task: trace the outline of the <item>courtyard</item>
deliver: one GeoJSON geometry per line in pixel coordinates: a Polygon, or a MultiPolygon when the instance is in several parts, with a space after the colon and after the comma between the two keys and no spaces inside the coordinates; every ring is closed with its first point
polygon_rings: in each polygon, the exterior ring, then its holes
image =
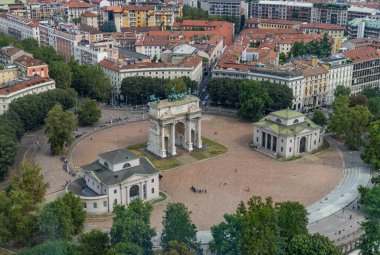
{"type": "MultiPolygon", "coordinates": [[[[303,158],[293,161],[280,162],[251,149],[248,145],[252,139],[252,124],[233,118],[214,116],[204,116],[202,123],[203,136],[226,146],[230,150],[226,154],[213,158],[171,169],[162,172],[163,178],[160,184],[160,189],[168,194],[169,198],[163,203],[155,205],[152,217],[152,224],[158,231],[162,228],[161,224],[164,211],[167,202],[183,202],[192,212],[192,220],[200,230],[207,230],[213,225],[222,221],[224,214],[235,210],[240,201],[245,201],[254,195],[263,197],[270,196],[276,201],[297,200],[306,206],[310,205],[327,195],[338,183],[342,175],[342,160],[337,149],[333,146],[327,151],[309,155],[303,158]],[[198,189],[206,189],[207,193],[194,193],[191,189],[192,185],[198,189]]],[[[72,162],[76,167],[89,163],[97,158],[97,154],[111,150],[145,142],[147,141],[147,122],[139,122],[114,127],[100,131],[81,140],[73,151],[72,162]]],[[[112,224],[112,217],[107,217],[102,220],[88,221],[98,227],[110,228],[112,224]]]]}

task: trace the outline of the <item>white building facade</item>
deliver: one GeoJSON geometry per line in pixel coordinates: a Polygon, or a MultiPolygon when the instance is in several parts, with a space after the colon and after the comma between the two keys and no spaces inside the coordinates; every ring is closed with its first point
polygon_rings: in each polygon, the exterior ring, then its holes
{"type": "Polygon", "coordinates": [[[80,167],[83,173],[82,177],[70,183],[66,188],[66,192],[72,192],[81,198],[85,209],[88,214],[99,214],[112,213],[114,205],[127,205],[135,199],[140,199],[145,202],[159,198],[159,172],[151,163],[148,159],[139,157],[126,149],[120,149],[100,154],[97,160],[90,164],[80,167]]]}
{"type": "Polygon", "coordinates": [[[106,58],[107,58],[108,54],[107,52],[101,51],[96,51],[92,49],[90,45],[85,45],[87,46],[74,46],[74,59],[78,61],[81,64],[97,64],[102,60],[106,58]]]}
{"type": "Polygon", "coordinates": [[[279,157],[288,158],[297,156],[317,150],[323,144],[322,133],[322,129],[302,114],[298,112],[287,109],[271,113],[261,120],[253,124],[253,143],[259,151],[261,151],[274,157],[279,157]]]}

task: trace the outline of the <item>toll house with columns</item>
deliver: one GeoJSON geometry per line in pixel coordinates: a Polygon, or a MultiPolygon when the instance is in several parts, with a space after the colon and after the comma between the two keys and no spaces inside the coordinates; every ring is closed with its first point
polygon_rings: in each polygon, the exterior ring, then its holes
{"type": "Polygon", "coordinates": [[[106,152],[98,155],[98,159],[91,163],[80,167],[83,177],[77,179],[66,186],[66,192],[72,192],[80,197],[87,213],[92,214],[103,214],[113,212],[113,205],[127,205],[133,200],[138,198],[143,201],[147,201],[159,198],[159,171],[151,163],[147,158],[139,157],[128,150],[124,148],[113,151],[106,152]]]}
{"type": "Polygon", "coordinates": [[[280,157],[287,158],[296,156],[311,152],[319,148],[323,142],[321,137],[323,132],[321,127],[314,123],[303,114],[299,112],[287,109],[271,113],[259,121],[253,124],[253,143],[258,150],[275,157],[280,157]]]}
{"type": "Polygon", "coordinates": [[[199,106],[199,97],[183,94],[176,97],[175,95],[166,100],[149,102],[149,129],[148,134],[149,134],[147,150],[161,158],[177,155],[177,146],[181,147],[189,151],[192,151],[194,147],[202,148],[201,127],[201,110],[199,106]]]}

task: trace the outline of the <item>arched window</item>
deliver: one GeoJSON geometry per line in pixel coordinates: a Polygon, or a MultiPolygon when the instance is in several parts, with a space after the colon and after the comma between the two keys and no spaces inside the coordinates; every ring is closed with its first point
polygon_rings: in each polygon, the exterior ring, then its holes
{"type": "Polygon", "coordinates": [[[278,118],[277,117],[276,122],[281,123],[283,123],[280,121],[282,120],[278,118]]]}
{"type": "Polygon", "coordinates": [[[109,166],[107,162],[105,160],[104,165],[105,167],[109,168],[109,166]]]}
{"type": "Polygon", "coordinates": [[[139,186],[137,185],[133,185],[130,189],[129,193],[130,199],[131,201],[139,197],[139,186]]]}
{"type": "Polygon", "coordinates": [[[117,199],[114,199],[114,203],[112,204],[117,205],[117,199]]]}
{"type": "Polygon", "coordinates": [[[126,163],[123,165],[123,169],[131,167],[132,166],[128,163],[126,163]]]}
{"type": "Polygon", "coordinates": [[[295,119],[293,122],[293,124],[299,123],[298,119],[295,119]]]}

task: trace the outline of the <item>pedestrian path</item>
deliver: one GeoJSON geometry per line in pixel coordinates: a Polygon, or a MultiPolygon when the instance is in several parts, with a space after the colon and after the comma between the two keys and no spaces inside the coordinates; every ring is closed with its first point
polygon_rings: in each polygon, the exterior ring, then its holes
{"type": "Polygon", "coordinates": [[[318,221],[338,212],[348,205],[359,196],[358,188],[360,185],[365,186],[367,185],[371,178],[370,169],[367,167],[355,167],[351,168],[343,168],[343,176],[339,183],[333,191],[324,198],[308,207],[307,210],[309,214],[309,224],[318,221]]]}

